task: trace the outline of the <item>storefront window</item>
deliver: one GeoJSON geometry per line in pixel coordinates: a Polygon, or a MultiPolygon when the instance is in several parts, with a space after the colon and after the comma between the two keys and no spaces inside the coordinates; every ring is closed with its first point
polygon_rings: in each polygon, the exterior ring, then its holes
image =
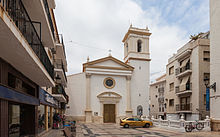
{"type": "Polygon", "coordinates": [[[9,104],[8,115],[9,115],[8,119],[9,117],[9,137],[16,137],[20,136],[20,106],[18,105],[9,104]]]}
{"type": "Polygon", "coordinates": [[[41,104],[38,108],[38,133],[39,133],[45,130],[45,106],[41,104]]]}

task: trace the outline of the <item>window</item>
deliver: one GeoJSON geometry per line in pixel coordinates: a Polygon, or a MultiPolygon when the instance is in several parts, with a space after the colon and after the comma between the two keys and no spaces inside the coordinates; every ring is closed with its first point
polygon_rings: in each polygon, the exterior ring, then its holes
{"type": "Polygon", "coordinates": [[[139,40],[137,42],[137,52],[141,52],[142,48],[142,42],[143,41],[139,40]]]}
{"type": "Polygon", "coordinates": [[[128,54],[128,43],[126,43],[126,50],[128,54]]]}
{"type": "Polygon", "coordinates": [[[164,112],[164,107],[162,107],[162,112],[164,112]]]}
{"type": "Polygon", "coordinates": [[[159,112],[161,112],[161,107],[159,107],[159,112]]]}
{"type": "Polygon", "coordinates": [[[169,85],[170,91],[173,91],[174,89],[174,83],[170,83],[169,85]]]}
{"type": "Polygon", "coordinates": [[[154,107],[154,105],[151,106],[154,107]]]}
{"type": "Polygon", "coordinates": [[[8,73],[8,86],[14,88],[15,88],[16,82],[16,77],[10,73],[8,73]]]}
{"type": "Polygon", "coordinates": [[[137,114],[138,116],[142,116],[143,114],[143,108],[140,104],[137,108],[137,114]]]}
{"type": "Polygon", "coordinates": [[[174,99],[170,99],[169,102],[169,106],[174,106],[174,99]]]}
{"type": "Polygon", "coordinates": [[[210,79],[210,73],[204,73],[204,79],[210,79]]]}
{"type": "Polygon", "coordinates": [[[174,73],[174,66],[173,66],[169,68],[169,75],[175,74],[174,73]]]}
{"type": "Polygon", "coordinates": [[[210,51],[203,51],[203,60],[209,62],[210,60],[210,51]]]}
{"type": "Polygon", "coordinates": [[[134,121],[134,118],[130,118],[128,119],[126,120],[128,121],[134,121]]]}
{"type": "Polygon", "coordinates": [[[206,105],[206,94],[204,94],[204,105],[206,105]]]}

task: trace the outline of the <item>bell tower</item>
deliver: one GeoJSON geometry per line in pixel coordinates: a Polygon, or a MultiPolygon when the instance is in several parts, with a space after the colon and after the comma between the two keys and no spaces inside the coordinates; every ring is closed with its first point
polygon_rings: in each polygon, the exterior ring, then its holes
{"type": "Polygon", "coordinates": [[[139,115],[148,116],[149,114],[149,92],[150,72],[150,61],[149,42],[149,38],[151,34],[147,26],[145,29],[136,28],[131,25],[130,26],[122,41],[124,44],[124,62],[130,65],[134,68],[131,79],[131,103],[132,115],[135,116],[139,115]]]}

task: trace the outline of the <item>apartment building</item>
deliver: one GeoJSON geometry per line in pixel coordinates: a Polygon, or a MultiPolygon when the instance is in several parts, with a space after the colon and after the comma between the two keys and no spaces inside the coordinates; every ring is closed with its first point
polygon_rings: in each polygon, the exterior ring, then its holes
{"type": "Polygon", "coordinates": [[[167,105],[167,119],[179,119],[181,115],[184,115],[185,119],[188,120],[204,119],[206,115],[209,115],[209,111],[206,111],[206,88],[204,82],[204,78],[209,78],[210,66],[209,32],[205,33],[201,33],[196,36],[193,36],[190,41],[177,51],[177,53],[172,56],[168,61],[166,68],[166,86],[167,92],[165,92],[165,102],[167,105]]]}
{"type": "Polygon", "coordinates": [[[150,98],[149,96],[150,102],[150,116],[154,116],[154,118],[159,118],[161,116],[162,119],[166,119],[166,108],[167,104],[165,103],[165,99],[164,94],[166,91],[166,74],[163,75],[156,79],[156,81],[154,83],[150,84],[150,98]]]}
{"type": "Polygon", "coordinates": [[[63,113],[63,112],[68,101],[68,96],[65,92],[64,88],[67,82],[65,74],[67,70],[67,66],[62,35],[58,35],[58,33],[54,16],[53,11],[55,7],[55,0],[0,0],[0,137],[17,136],[36,136],[43,132],[46,132],[52,124],[52,117],[53,113],[58,112],[63,113]]]}

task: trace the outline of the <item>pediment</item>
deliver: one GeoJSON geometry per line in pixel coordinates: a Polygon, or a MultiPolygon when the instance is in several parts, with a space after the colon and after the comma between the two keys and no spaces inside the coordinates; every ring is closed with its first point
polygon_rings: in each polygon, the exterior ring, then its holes
{"type": "Polygon", "coordinates": [[[121,95],[117,94],[119,93],[111,92],[104,92],[100,94],[96,97],[101,98],[121,98],[121,95]]]}
{"type": "Polygon", "coordinates": [[[94,68],[107,69],[111,69],[126,70],[132,71],[134,68],[131,66],[111,56],[107,56],[109,57],[102,58],[94,61],[88,62],[83,64],[83,70],[84,72],[86,68],[94,68]]]}

